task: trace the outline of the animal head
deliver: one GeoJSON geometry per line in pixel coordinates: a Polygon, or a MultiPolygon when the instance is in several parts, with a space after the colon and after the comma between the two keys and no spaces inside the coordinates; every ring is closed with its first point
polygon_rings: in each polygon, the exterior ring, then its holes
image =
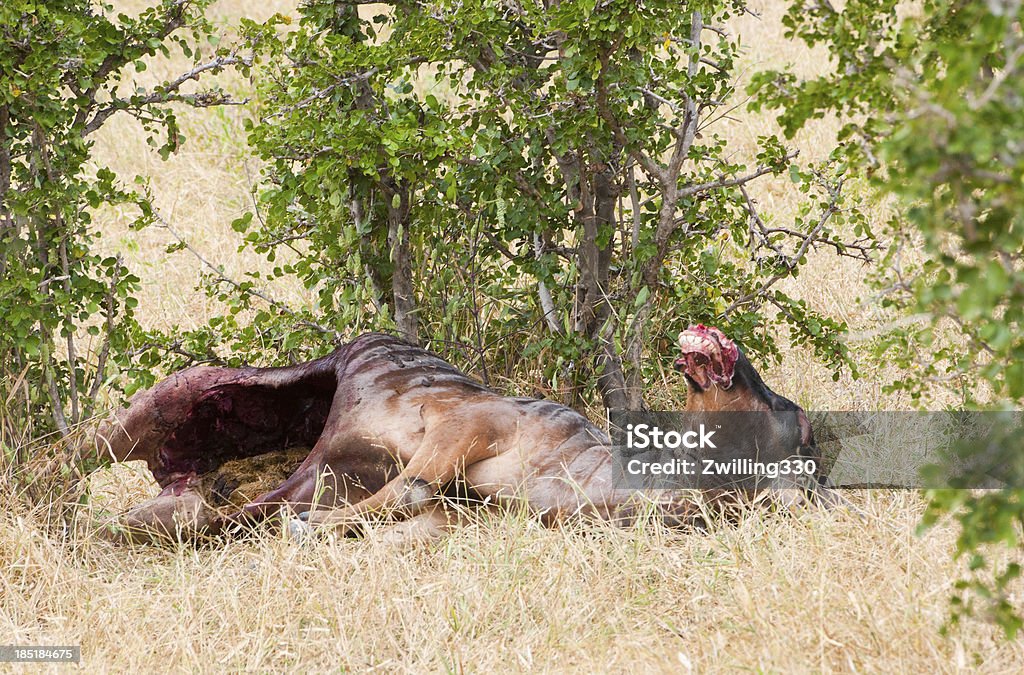
{"type": "Polygon", "coordinates": [[[736,364],[740,356],[739,347],[720,330],[698,323],[679,334],[678,340],[683,356],[674,362],[675,369],[683,372],[689,383],[698,391],[705,391],[715,385],[727,391],[732,385],[736,364]]]}

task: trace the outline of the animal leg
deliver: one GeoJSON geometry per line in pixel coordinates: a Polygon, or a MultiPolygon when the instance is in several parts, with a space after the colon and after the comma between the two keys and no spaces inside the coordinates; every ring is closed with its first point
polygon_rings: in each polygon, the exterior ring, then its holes
{"type": "Polygon", "coordinates": [[[384,543],[401,547],[410,547],[416,545],[429,543],[440,539],[445,536],[458,521],[458,515],[440,503],[427,507],[419,513],[406,520],[389,525],[377,535],[378,539],[384,543]]]}
{"type": "Polygon", "coordinates": [[[178,495],[172,493],[162,494],[138,506],[119,517],[114,524],[113,530],[110,534],[111,538],[126,543],[152,543],[190,540],[202,535],[216,534],[216,512],[197,494],[190,489],[178,495]]]}
{"type": "Polygon", "coordinates": [[[387,512],[405,518],[415,515],[435,497],[442,486],[452,480],[469,465],[481,459],[491,453],[488,434],[456,434],[453,443],[452,428],[444,428],[439,425],[427,431],[419,448],[408,463],[396,477],[384,485],[379,491],[357,503],[338,509],[313,511],[304,517],[310,526],[333,526],[342,531],[373,513],[387,512]]]}
{"type": "Polygon", "coordinates": [[[336,443],[335,448],[316,447],[300,467],[276,489],[259,496],[229,518],[240,522],[261,520],[285,507],[296,512],[332,507],[336,504],[356,503],[371,495],[399,471],[397,459],[384,448],[369,445],[362,441],[342,441],[336,443]]]}

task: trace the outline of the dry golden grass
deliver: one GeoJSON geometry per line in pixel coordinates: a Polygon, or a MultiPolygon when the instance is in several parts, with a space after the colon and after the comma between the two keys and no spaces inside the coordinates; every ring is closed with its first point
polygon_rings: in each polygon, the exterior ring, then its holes
{"type": "MultiPolygon", "coordinates": [[[[760,511],[706,534],[671,532],[654,526],[620,531],[599,525],[549,530],[520,515],[484,516],[434,545],[404,550],[371,537],[299,547],[269,535],[214,548],[129,549],[94,538],[81,525],[139,502],[156,491],[144,468],[128,465],[95,477],[95,498],[66,538],[43,526],[44,512],[25,512],[12,494],[0,498],[0,644],[82,644],[84,667],[99,671],[228,670],[271,671],[346,670],[415,671],[719,671],[1016,672],[1024,668],[1024,649],[982,622],[971,622],[940,637],[948,595],[963,566],[950,560],[954,528],[944,524],[922,538],[914,535],[924,501],[912,493],[855,495],[864,518],[842,510],[783,517],[760,511]]],[[[256,256],[239,254],[229,222],[246,209],[259,165],[248,156],[242,126],[246,108],[181,113],[187,145],[166,163],[147,147],[138,127],[125,118],[114,121],[97,139],[96,161],[128,175],[148,175],[160,210],[189,241],[233,277],[266,264],[256,256]]],[[[197,288],[202,267],[186,253],[165,254],[171,239],[161,228],[131,233],[128,214],[107,209],[97,219],[110,249],[121,251],[143,280],[140,320],[154,327],[196,327],[221,310],[197,288]]],[[[884,366],[863,359],[864,378],[833,383],[826,369],[801,350],[788,348],[782,364],[763,373],[772,386],[809,408],[858,410],[905,407],[905,401],[882,394],[884,366]]],[[[862,267],[821,253],[787,289],[849,322],[854,331],[869,330],[885,319],[868,300],[862,267]]],[[[781,1],[761,0],[762,20],[745,17],[733,23],[750,49],[748,67],[794,62],[809,72],[821,65],[781,37],[781,1]]],[[[740,153],[751,150],[757,136],[775,130],[771,119],[740,113],[720,128],[740,153]]],[[[781,220],[793,214],[798,204],[791,184],[785,179],[759,183],[754,196],[781,220]]],[[[216,6],[222,19],[293,11],[294,2],[227,0],[216,6]]],[[[806,158],[821,158],[837,127],[826,119],[797,140],[806,158]]],[[[148,81],[182,71],[183,61],[153,64],[140,80],[148,81]]],[[[298,306],[308,299],[299,286],[273,287],[274,295],[298,306]]],[[[656,396],[677,401],[679,382],[668,376],[656,396]]],[[[230,84],[244,94],[246,82],[230,84]]]]}
{"type": "Polygon", "coordinates": [[[993,629],[975,622],[945,638],[938,635],[955,566],[950,563],[951,531],[944,527],[920,539],[913,534],[922,507],[918,497],[906,493],[858,498],[866,514],[863,521],[840,511],[785,518],[760,512],[704,535],[650,527],[622,530],[599,525],[550,530],[518,515],[484,516],[434,546],[407,549],[384,543],[373,537],[299,547],[270,535],[217,548],[131,549],[84,537],[65,542],[43,535],[36,522],[2,516],[0,554],[6,572],[0,579],[0,643],[80,643],[88,669],[125,671],[188,670],[307,671],[311,670],[456,671],[711,672],[736,669],[775,672],[865,671],[870,672],[1013,672],[1024,662],[1021,643],[1004,643],[993,629]]]}

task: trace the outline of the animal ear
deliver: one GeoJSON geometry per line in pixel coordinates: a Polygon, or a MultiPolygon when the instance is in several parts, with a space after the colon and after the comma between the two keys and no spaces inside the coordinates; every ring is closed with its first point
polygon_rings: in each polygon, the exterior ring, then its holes
{"type": "Polygon", "coordinates": [[[800,447],[812,447],[815,445],[812,428],[808,418],[803,410],[799,410],[797,415],[800,432],[800,447]]]}

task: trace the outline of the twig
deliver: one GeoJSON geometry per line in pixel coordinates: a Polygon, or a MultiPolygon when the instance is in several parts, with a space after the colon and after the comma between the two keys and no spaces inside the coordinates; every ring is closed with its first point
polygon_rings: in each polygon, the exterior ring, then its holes
{"type": "Polygon", "coordinates": [[[112,272],[106,299],[106,334],[98,356],[95,376],[89,391],[89,401],[95,401],[104,380],[105,367],[110,352],[113,328],[114,302],[116,287],[122,265],[122,260],[119,254],[116,259],[116,263],[112,272]]]}
{"type": "MultiPolygon", "coordinates": [[[[264,118],[265,121],[281,117],[292,112],[304,109],[314,102],[328,97],[337,89],[354,83],[367,81],[382,70],[383,66],[375,66],[359,73],[346,76],[321,89],[315,89],[311,95],[292,105],[284,107],[280,110],[264,118]]],[[[392,68],[406,67],[423,63],[427,61],[427,57],[414,57],[397,64],[392,64],[392,68]]]]}
{"type": "Polygon", "coordinates": [[[799,248],[793,256],[783,258],[784,270],[778,272],[767,279],[755,290],[736,299],[720,314],[727,317],[737,308],[757,298],[763,297],[766,291],[779,281],[792,273],[813,242],[817,241],[822,230],[834,213],[838,212],[837,205],[841,183],[839,187],[832,191],[832,199],[814,228],[804,238],[799,248]]]}
{"type": "Polygon", "coordinates": [[[279,311],[295,319],[297,324],[311,328],[330,336],[336,340],[340,340],[343,336],[333,329],[311,321],[302,317],[288,306],[257,290],[243,287],[240,283],[224,274],[220,269],[209,261],[197,250],[158,213],[154,210],[154,215],[160,226],[167,230],[178,242],[206,267],[221,281],[230,285],[243,294],[258,297],[279,311]]]}
{"type": "MultiPolygon", "coordinates": [[[[543,279],[538,277],[538,294],[544,319],[552,333],[556,335],[563,335],[564,332],[556,317],[556,310],[552,296],[543,279]]],[[[539,234],[534,233],[534,252],[536,259],[540,260],[544,252],[543,243],[539,234]]]]}
{"type": "MultiPolygon", "coordinates": [[[[732,187],[744,184],[759,177],[775,170],[775,167],[765,166],[761,166],[755,171],[745,175],[731,178],[724,178],[714,181],[689,186],[679,191],[679,196],[682,198],[704,191],[726,187],[732,187]]],[[[783,157],[786,160],[791,160],[798,156],[799,151],[795,151],[783,157]]]]}
{"type": "Polygon", "coordinates": [[[220,70],[228,66],[241,64],[251,66],[255,55],[239,56],[235,53],[217,57],[205,63],[198,65],[174,79],[159,86],[150,94],[143,96],[137,96],[126,99],[112,98],[108,105],[98,110],[91,120],[83,126],[82,137],[99,129],[108,118],[120,110],[140,110],[149,105],[171,102],[184,102],[197,107],[207,107],[219,105],[242,105],[248,101],[237,101],[226,95],[215,92],[202,92],[194,94],[182,94],[178,91],[184,83],[198,79],[203,73],[220,70]]]}

